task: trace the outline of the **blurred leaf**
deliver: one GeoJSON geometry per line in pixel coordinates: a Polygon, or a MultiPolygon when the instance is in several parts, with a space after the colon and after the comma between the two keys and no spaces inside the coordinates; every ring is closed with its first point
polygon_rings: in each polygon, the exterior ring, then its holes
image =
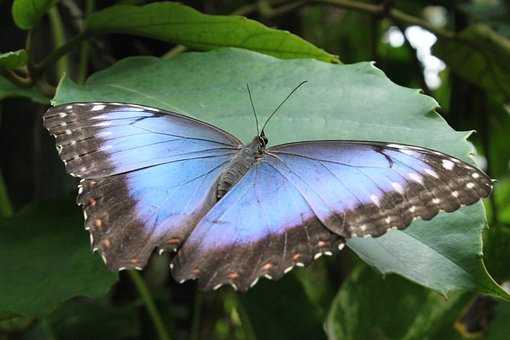
{"type": "Polygon", "coordinates": [[[49,99],[45,97],[39,92],[34,88],[22,88],[18,87],[2,76],[0,74],[0,101],[5,98],[12,97],[23,97],[28,98],[38,103],[45,104],[49,104],[49,99]]]}
{"type": "MultiPolygon", "coordinates": [[[[506,224],[510,224],[510,177],[506,177],[497,180],[494,187],[494,201],[497,206],[497,221],[506,224]]],[[[491,211],[489,205],[488,210],[488,216],[492,218],[493,211],[491,211]]]]}
{"type": "Polygon", "coordinates": [[[25,50],[18,50],[16,51],[8,52],[0,54],[0,68],[11,69],[15,69],[26,65],[28,59],[27,54],[25,50]]]}
{"type": "Polygon", "coordinates": [[[474,1],[469,3],[460,4],[460,8],[472,19],[489,26],[498,33],[510,38],[510,4],[503,1],[474,1]]]}
{"type": "Polygon", "coordinates": [[[451,339],[453,332],[453,323],[470,297],[466,294],[453,294],[446,300],[436,293],[425,289],[395,275],[381,276],[365,266],[360,266],[354,270],[348,280],[344,282],[338,294],[333,301],[326,324],[328,339],[407,339],[451,339]],[[449,336],[439,337],[436,335],[445,332],[449,336]]]}
{"type": "Polygon", "coordinates": [[[24,330],[31,326],[35,319],[31,318],[21,317],[11,313],[0,312],[0,334],[11,333],[19,332],[24,330]]]}
{"type": "MultiPolygon", "coordinates": [[[[301,285],[294,275],[289,275],[285,277],[276,285],[272,282],[264,280],[258,284],[256,288],[249,291],[245,295],[240,295],[240,299],[250,318],[253,329],[257,339],[278,339],[282,340],[287,339],[325,339],[322,323],[324,319],[316,313],[317,307],[312,302],[306,294],[301,285]]],[[[320,287],[322,283],[320,281],[316,283],[320,287]]]]}
{"type": "Polygon", "coordinates": [[[83,230],[79,208],[68,202],[52,202],[34,204],[13,217],[0,224],[0,238],[2,242],[0,249],[0,265],[2,272],[0,279],[0,310],[27,316],[42,315],[52,310],[59,304],[75,296],[89,296],[93,297],[104,296],[118,276],[106,271],[98,257],[92,255],[86,234],[83,230]]]}
{"type": "Polygon", "coordinates": [[[469,27],[460,33],[456,39],[439,39],[434,46],[434,54],[443,59],[454,72],[464,79],[486,90],[492,95],[497,96],[502,101],[510,101],[510,62],[510,40],[495,32],[487,26],[479,24],[469,27]]]}
{"type": "Polygon", "coordinates": [[[223,16],[205,15],[191,8],[177,3],[160,2],[146,5],[141,7],[126,5],[113,6],[92,14],[87,18],[86,23],[88,30],[94,33],[122,33],[143,36],[184,45],[191,48],[201,50],[208,50],[221,47],[237,47],[256,51],[282,58],[314,58],[330,62],[338,62],[338,58],[316,47],[297,36],[285,31],[269,28],[256,21],[236,16],[223,16]]]}
{"type": "Polygon", "coordinates": [[[484,338],[487,340],[507,340],[510,333],[510,304],[506,303],[500,303],[496,306],[495,313],[495,317],[489,325],[486,337],[484,338]]]}
{"type": "Polygon", "coordinates": [[[0,173],[0,221],[4,220],[4,219],[12,216],[13,209],[10,201],[4,179],[1,170],[0,173]]]}
{"type": "Polygon", "coordinates": [[[51,315],[50,322],[57,339],[89,340],[90,339],[99,340],[103,339],[107,340],[124,339],[128,337],[137,337],[140,332],[140,322],[138,314],[138,309],[133,306],[110,306],[104,303],[99,303],[80,299],[70,301],[62,305],[51,315]]]}
{"type": "MultiPolygon", "coordinates": [[[[510,224],[497,223],[499,224],[494,225],[486,232],[485,239],[486,243],[485,250],[487,266],[491,271],[499,282],[510,281],[510,267],[507,260],[510,258],[510,224]]],[[[509,208],[507,203],[507,205],[507,211],[509,208]]]]}
{"type": "MultiPolygon", "coordinates": [[[[334,139],[391,141],[419,145],[439,150],[468,161],[468,153],[473,149],[465,140],[468,133],[454,131],[433,111],[437,104],[432,98],[422,95],[418,91],[397,86],[370,63],[347,65],[333,65],[310,59],[281,60],[245,50],[223,49],[205,53],[187,53],[170,60],[144,57],[126,59],[103,71],[95,74],[81,87],[65,78],[60,84],[53,104],[81,101],[109,101],[138,103],[189,114],[233,133],[246,142],[256,133],[245,84],[250,83],[256,106],[261,118],[274,109],[296,84],[306,79],[310,82],[284,106],[265,130],[272,144],[303,140],[334,139]]],[[[450,214],[441,214],[429,222],[417,220],[405,231],[393,231],[380,238],[370,239],[351,239],[348,244],[359,256],[384,272],[393,271],[444,294],[451,290],[462,289],[477,289],[490,294],[507,297],[488,275],[481,260],[481,232],[485,223],[483,206],[479,203],[450,214]]]]}
{"type": "Polygon", "coordinates": [[[12,14],[14,21],[18,27],[22,29],[27,30],[31,29],[38,24],[40,20],[45,14],[49,9],[52,6],[58,1],[56,0],[14,0],[12,7],[12,14]]]}

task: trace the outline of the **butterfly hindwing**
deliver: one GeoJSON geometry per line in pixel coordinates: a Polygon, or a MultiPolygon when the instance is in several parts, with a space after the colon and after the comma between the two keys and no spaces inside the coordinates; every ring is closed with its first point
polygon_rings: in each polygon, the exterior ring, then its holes
{"type": "Polygon", "coordinates": [[[179,251],[173,262],[172,274],[176,280],[198,279],[200,288],[209,289],[216,288],[224,284],[229,284],[244,292],[262,276],[277,279],[294,267],[307,265],[315,258],[323,254],[331,255],[343,246],[343,238],[334,234],[322,225],[296,188],[270,164],[264,161],[259,161],[245,175],[201,220],[179,251]]]}
{"type": "Polygon", "coordinates": [[[108,103],[75,103],[51,108],[45,116],[45,125],[56,138],[60,156],[66,163],[67,170],[82,179],[77,200],[84,210],[85,226],[89,231],[93,248],[100,251],[110,269],[142,268],[155,248],[166,250],[176,250],[198,221],[215,202],[214,186],[221,171],[228,163],[241,143],[234,137],[207,124],[173,113],[136,105],[108,103]]]}

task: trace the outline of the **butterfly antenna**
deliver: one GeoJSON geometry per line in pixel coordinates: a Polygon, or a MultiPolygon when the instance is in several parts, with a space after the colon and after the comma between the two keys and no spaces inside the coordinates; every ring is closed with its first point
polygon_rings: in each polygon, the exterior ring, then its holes
{"type": "Polygon", "coordinates": [[[270,120],[276,113],[285,102],[303,85],[309,81],[304,80],[306,81],[303,81],[294,88],[287,96],[276,108],[269,116],[268,118],[265,122],[263,126],[261,131],[263,132],[266,126],[270,120]]]}
{"type": "Polygon", "coordinates": [[[256,114],[256,112],[253,101],[250,89],[248,82],[246,85],[249,96],[250,101],[252,108],[255,119],[257,132],[257,136],[260,134],[259,129],[259,125],[258,118],[256,114]]]}

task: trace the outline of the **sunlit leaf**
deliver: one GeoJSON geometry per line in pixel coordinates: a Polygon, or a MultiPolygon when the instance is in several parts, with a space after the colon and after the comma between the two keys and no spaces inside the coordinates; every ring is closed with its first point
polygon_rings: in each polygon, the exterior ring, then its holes
{"type": "Polygon", "coordinates": [[[26,64],[28,59],[27,54],[25,50],[16,50],[18,51],[13,51],[0,54],[0,69],[2,68],[9,69],[13,69],[27,65],[26,64]]]}
{"type": "Polygon", "coordinates": [[[94,33],[122,33],[148,37],[183,45],[197,50],[208,50],[221,47],[237,47],[256,51],[282,58],[314,58],[331,62],[338,62],[338,58],[322,50],[297,36],[286,31],[269,28],[260,23],[243,17],[233,16],[206,15],[182,4],[166,2],[157,2],[142,6],[120,5],[107,8],[93,14],[87,18],[86,23],[88,30],[94,33]]]}
{"type": "Polygon", "coordinates": [[[56,0],[14,0],[12,7],[12,15],[15,22],[18,27],[22,29],[27,30],[31,29],[38,24],[40,20],[45,14],[49,9],[52,6],[58,1],[56,0]]]}

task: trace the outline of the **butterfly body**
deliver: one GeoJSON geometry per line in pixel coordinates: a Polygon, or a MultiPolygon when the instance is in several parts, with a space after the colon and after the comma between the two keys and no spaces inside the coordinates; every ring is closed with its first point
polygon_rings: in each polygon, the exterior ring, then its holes
{"type": "Polygon", "coordinates": [[[226,168],[221,174],[218,182],[216,195],[217,199],[221,199],[231,187],[235,185],[248,171],[264,152],[266,143],[261,137],[257,136],[248,144],[241,146],[239,150],[232,158],[232,159],[226,168]]]}
{"type": "Polygon", "coordinates": [[[457,158],[423,147],[385,142],[336,140],[299,142],[267,147],[267,139],[262,132],[246,145],[229,133],[204,122],[176,113],[140,105],[120,103],[72,103],[51,108],[44,116],[44,125],[56,139],[57,149],[69,173],[81,179],[77,201],[83,208],[85,227],[90,233],[92,249],[99,251],[110,270],[142,269],[154,250],[176,252],[171,265],[172,276],[179,281],[197,278],[200,288],[211,289],[227,284],[244,291],[254,285],[260,277],[277,279],[295,267],[305,266],[322,255],[331,255],[341,249],[348,237],[377,237],[392,229],[404,229],[416,218],[431,219],[441,211],[452,212],[489,195],[492,181],[481,171],[457,158]]]}

